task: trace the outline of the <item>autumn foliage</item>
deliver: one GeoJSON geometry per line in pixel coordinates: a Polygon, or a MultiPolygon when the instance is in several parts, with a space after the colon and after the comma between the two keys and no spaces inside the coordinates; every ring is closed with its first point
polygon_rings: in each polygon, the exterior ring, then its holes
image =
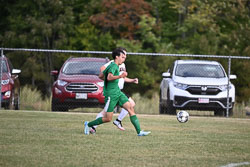
{"type": "Polygon", "coordinates": [[[93,24],[101,29],[105,32],[110,31],[110,32],[116,34],[118,38],[119,37],[129,39],[135,39],[135,33],[138,29],[139,27],[138,23],[140,22],[140,17],[143,15],[151,16],[150,12],[151,10],[151,6],[146,2],[142,0],[129,0],[129,2],[125,2],[121,0],[104,0],[102,3],[103,10],[102,12],[97,14],[90,17],[90,20],[93,24]]]}

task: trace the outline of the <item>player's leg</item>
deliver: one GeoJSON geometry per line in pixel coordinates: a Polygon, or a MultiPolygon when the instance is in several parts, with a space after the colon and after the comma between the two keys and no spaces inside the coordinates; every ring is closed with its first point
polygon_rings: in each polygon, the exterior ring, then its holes
{"type": "MultiPolygon", "coordinates": [[[[122,108],[121,112],[118,116],[118,120],[121,121],[125,118],[128,113],[128,111],[126,109],[122,108]]],[[[130,97],[128,99],[131,105],[131,107],[133,107],[134,109],[135,104],[134,100],[130,97]]]]}
{"type": "Polygon", "coordinates": [[[123,93],[122,94],[120,97],[119,103],[122,104],[122,107],[127,110],[130,116],[130,120],[134,126],[137,132],[137,134],[139,134],[141,130],[140,128],[140,124],[138,119],[135,114],[134,109],[131,104],[128,100],[127,96],[123,93]]]}
{"type": "Polygon", "coordinates": [[[98,125],[109,122],[112,120],[113,112],[106,112],[108,113],[104,115],[106,116],[98,118],[88,123],[88,127],[92,127],[98,125]]]}
{"type": "Polygon", "coordinates": [[[113,112],[114,109],[118,101],[118,98],[114,98],[108,97],[109,98],[105,98],[105,108],[104,110],[108,112],[103,116],[105,117],[100,117],[90,122],[88,122],[86,121],[84,125],[85,125],[84,132],[84,133],[88,135],[89,133],[90,128],[94,126],[99,125],[104,123],[109,122],[112,120],[113,112]]]}
{"type": "Polygon", "coordinates": [[[105,117],[102,117],[102,119],[104,123],[111,122],[112,121],[113,113],[114,112],[107,112],[105,115],[105,117]]]}
{"type": "MultiPolygon", "coordinates": [[[[96,119],[101,118],[99,117],[103,117],[107,114],[106,113],[104,109],[99,113],[97,114],[96,119]]],[[[94,126],[89,129],[89,130],[91,134],[95,134],[96,132],[96,128],[99,126],[97,125],[94,126]]]]}
{"type": "Polygon", "coordinates": [[[123,104],[123,108],[125,108],[128,112],[130,116],[130,120],[131,122],[134,126],[136,130],[137,134],[139,134],[141,130],[139,121],[136,115],[135,114],[134,109],[132,108],[130,103],[128,102],[127,102],[123,104]]]}
{"type": "MultiPolygon", "coordinates": [[[[124,131],[125,129],[122,125],[122,121],[126,116],[128,113],[128,111],[126,109],[122,108],[120,114],[119,114],[117,119],[112,123],[117,126],[119,129],[124,131]]],[[[134,100],[130,97],[128,98],[130,99],[128,99],[131,104],[131,105],[134,109],[135,104],[134,100]]]]}
{"type": "Polygon", "coordinates": [[[138,119],[135,113],[134,109],[129,101],[127,99],[127,102],[124,101],[126,101],[125,97],[128,98],[124,95],[123,97],[123,94],[120,98],[119,103],[122,104],[123,108],[125,108],[128,112],[130,116],[130,120],[131,122],[134,126],[136,130],[138,136],[145,136],[149,134],[150,133],[152,132],[147,132],[141,131],[140,124],[138,119]]]}
{"type": "MultiPolygon", "coordinates": [[[[106,117],[106,113],[108,113],[106,111],[107,109],[107,105],[110,105],[108,104],[106,104],[104,108],[96,117],[96,119],[100,118],[101,117],[106,117]]],[[[94,126],[89,129],[89,130],[91,134],[95,134],[96,132],[96,128],[99,126],[97,125],[94,126]]],[[[116,109],[117,108],[113,109],[116,110],[116,109]]]]}
{"type": "Polygon", "coordinates": [[[122,107],[121,112],[116,120],[114,121],[113,122],[114,125],[121,130],[123,131],[126,129],[122,126],[122,122],[121,122],[124,117],[128,114],[128,111],[123,108],[122,107]]]}

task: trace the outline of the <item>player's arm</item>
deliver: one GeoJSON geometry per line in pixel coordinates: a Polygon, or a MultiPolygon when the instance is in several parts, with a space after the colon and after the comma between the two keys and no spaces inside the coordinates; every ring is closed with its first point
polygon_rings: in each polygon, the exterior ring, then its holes
{"type": "Polygon", "coordinates": [[[99,78],[103,80],[104,80],[104,76],[103,71],[107,68],[103,65],[100,69],[100,71],[99,78]]]}
{"type": "Polygon", "coordinates": [[[108,74],[107,79],[108,81],[117,80],[115,79],[125,78],[127,76],[127,72],[123,72],[121,75],[115,76],[111,73],[108,74]]]}
{"type": "Polygon", "coordinates": [[[138,78],[134,78],[134,79],[126,77],[124,79],[125,82],[138,84],[139,80],[138,82],[138,78]]]}

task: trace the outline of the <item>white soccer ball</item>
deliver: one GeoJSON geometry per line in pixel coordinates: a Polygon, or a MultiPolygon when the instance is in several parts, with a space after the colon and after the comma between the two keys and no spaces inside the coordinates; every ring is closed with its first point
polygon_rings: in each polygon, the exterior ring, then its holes
{"type": "Polygon", "coordinates": [[[188,121],[189,117],[189,113],[185,111],[179,111],[177,114],[177,119],[180,123],[184,123],[188,121]]]}

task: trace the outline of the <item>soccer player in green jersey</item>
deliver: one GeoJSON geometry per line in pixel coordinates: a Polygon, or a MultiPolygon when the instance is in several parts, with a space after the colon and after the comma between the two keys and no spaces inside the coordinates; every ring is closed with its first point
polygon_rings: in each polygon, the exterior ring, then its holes
{"type": "Polygon", "coordinates": [[[121,91],[118,85],[118,81],[120,78],[124,78],[127,76],[127,72],[125,72],[120,75],[119,74],[119,65],[123,63],[127,57],[122,49],[117,48],[112,52],[112,56],[114,60],[103,72],[104,76],[105,76],[104,85],[105,107],[105,111],[107,111],[106,115],[90,122],[86,121],[85,120],[84,126],[85,124],[84,132],[87,136],[89,133],[89,128],[98,125],[108,122],[112,121],[113,113],[114,108],[118,105],[122,106],[124,108],[129,112],[130,118],[131,123],[133,124],[136,130],[138,136],[145,136],[152,132],[146,132],[141,130],[139,121],[135,113],[134,109],[131,105],[126,95],[122,92],[121,91]]]}
{"type": "MultiPolygon", "coordinates": [[[[123,131],[126,129],[122,126],[122,121],[126,116],[128,113],[128,111],[123,108],[122,108],[120,113],[115,121],[113,121],[113,124],[119,129],[123,131]]],[[[120,78],[118,82],[118,85],[121,90],[122,91],[123,91],[124,85],[124,83],[133,83],[138,84],[138,78],[130,78],[126,77],[124,78],[120,78]]],[[[112,60],[102,66],[100,69],[100,71],[99,78],[103,80],[104,80],[104,76],[103,71],[109,66],[111,62],[114,62],[114,60],[112,60]]],[[[119,65],[119,75],[120,75],[127,70],[126,69],[125,63],[121,63],[123,64],[119,65]]],[[[104,109],[99,113],[97,114],[96,119],[100,118],[98,117],[104,117],[102,116],[106,115],[106,111],[104,109]]],[[[133,99],[127,94],[125,94],[128,98],[133,108],[135,107],[135,103],[133,99]]],[[[90,128],[90,132],[91,134],[95,134],[96,132],[97,125],[94,126],[90,128]]],[[[125,48],[120,47],[116,49],[121,49],[123,52],[126,60],[126,54],[127,52],[125,48]]],[[[115,111],[118,111],[118,109],[116,106],[115,111]]]]}

